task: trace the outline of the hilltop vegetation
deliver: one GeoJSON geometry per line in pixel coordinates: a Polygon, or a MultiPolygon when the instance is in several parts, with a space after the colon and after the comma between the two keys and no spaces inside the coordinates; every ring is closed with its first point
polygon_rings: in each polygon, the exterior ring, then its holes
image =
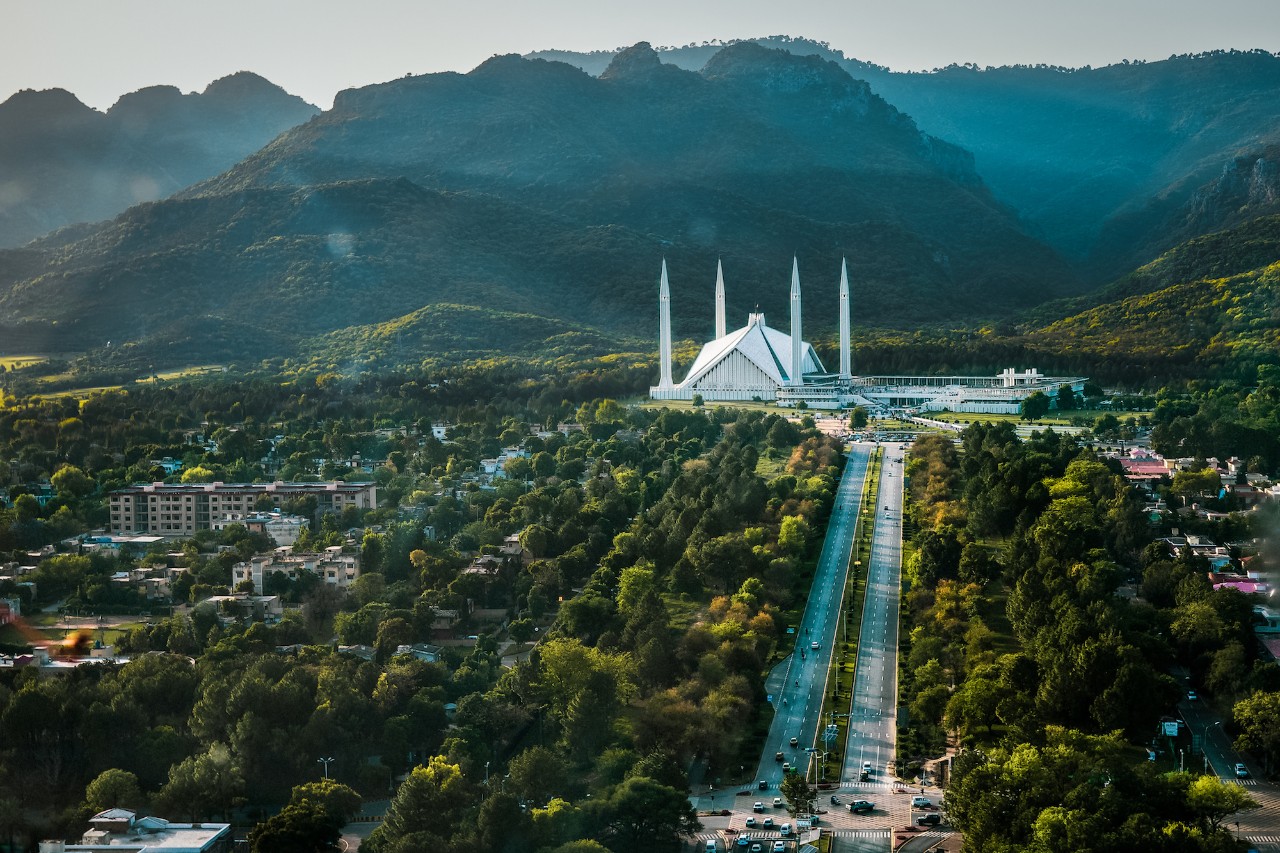
{"type": "MultiPolygon", "coordinates": [[[[910,120],[832,63],[743,44],[723,51],[699,74],[663,65],[646,45],[628,50],[599,80],[563,64],[498,56],[465,75],[435,74],[342,92],[332,110],[286,133],[230,170],[169,200],[141,205],[100,226],[54,234],[22,250],[0,253],[0,308],[9,319],[0,332],[28,352],[140,344],[150,358],[172,363],[179,349],[195,362],[292,356],[306,339],[353,325],[379,324],[441,302],[531,315],[616,337],[652,338],[658,262],[666,256],[676,285],[676,335],[701,338],[709,326],[715,259],[724,257],[731,314],[785,311],[787,269],[793,254],[799,254],[810,329],[831,325],[840,259],[847,254],[862,314],[899,325],[947,317],[1004,314],[1074,290],[1072,275],[1054,253],[1024,232],[1013,213],[990,197],[965,152],[920,132],[910,120]]],[[[424,354],[449,348],[446,336],[422,341],[424,354]]]]}

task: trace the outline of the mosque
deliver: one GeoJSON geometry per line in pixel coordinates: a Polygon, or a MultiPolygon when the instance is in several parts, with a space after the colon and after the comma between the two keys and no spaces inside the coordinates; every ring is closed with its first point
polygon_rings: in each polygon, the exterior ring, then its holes
{"type": "Polygon", "coordinates": [[[842,259],[839,283],[839,369],[829,373],[810,344],[802,338],[801,295],[798,260],[793,258],[790,297],[790,335],[767,325],[763,313],[749,313],[746,325],[730,333],[726,329],[723,269],[718,261],[715,292],[715,338],[703,346],[682,382],[674,382],[672,369],[671,298],[666,261],[662,262],[659,289],[660,384],[649,388],[652,400],[693,400],[696,395],[707,402],[759,401],[812,409],[843,409],[861,405],[874,414],[913,414],[934,411],[1017,413],[1023,400],[1038,390],[1054,401],[1060,388],[1068,384],[1078,395],[1087,379],[1080,377],[1047,377],[1034,370],[1006,369],[994,377],[936,376],[854,376],[851,369],[850,298],[847,265],[842,259]]]}

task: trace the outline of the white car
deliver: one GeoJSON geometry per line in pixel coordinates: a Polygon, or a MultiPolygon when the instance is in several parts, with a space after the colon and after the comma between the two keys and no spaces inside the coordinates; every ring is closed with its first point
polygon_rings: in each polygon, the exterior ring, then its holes
{"type": "Polygon", "coordinates": [[[1237,778],[1246,778],[1250,775],[1244,763],[1235,763],[1235,774],[1237,778]]]}

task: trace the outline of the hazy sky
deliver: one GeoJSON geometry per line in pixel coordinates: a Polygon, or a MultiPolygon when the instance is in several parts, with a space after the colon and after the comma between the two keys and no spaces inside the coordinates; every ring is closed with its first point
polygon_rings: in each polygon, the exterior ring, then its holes
{"type": "Polygon", "coordinates": [[[1280,50],[1280,0],[770,0],[472,0],[468,3],[439,0],[213,0],[5,0],[0,5],[0,101],[19,89],[67,88],[91,106],[105,109],[124,93],[152,84],[173,84],[186,91],[203,89],[212,79],[248,69],[327,109],[338,90],[428,71],[469,70],[492,55],[555,48],[581,50],[612,48],[644,40],[661,45],[784,34],[824,40],[851,56],[901,70],[934,68],[954,62],[1102,65],[1125,59],[1161,59],[1173,54],[1226,48],[1280,50]]]}

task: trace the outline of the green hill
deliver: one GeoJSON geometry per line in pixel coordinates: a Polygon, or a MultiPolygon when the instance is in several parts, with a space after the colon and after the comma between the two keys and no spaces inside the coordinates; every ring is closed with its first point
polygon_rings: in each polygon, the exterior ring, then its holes
{"type": "MultiPolygon", "coordinates": [[[[168,200],[140,205],[99,226],[60,231],[21,250],[0,253],[0,333],[30,349],[61,350],[113,347],[173,364],[292,356],[310,341],[346,327],[383,324],[427,306],[446,304],[541,317],[619,340],[655,338],[657,271],[663,256],[671,266],[676,337],[704,339],[710,334],[715,261],[723,258],[733,322],[755,309],[785,318],[791,257],[799,255],[809,330],[834,329],[839,259],[848,256],[859,324],[901,326],[945,319],[1004,316],[1077,288],[1062,259],[1027,233],[979,181],[967,153],[926,134],[834,63],[743,43],[721,51],[697,73],[662,64],[646,44],[621,53],[598,79],[565,64],[497,56],[468,74],[432,74],[339,93],[333,109],[282,135],[231,170],[168,200]]],[[[506,337],[490,339],[494,352],[507,352],[506,337]]],[[[434,344],[425,339],[419,358],[432,357],[434,344]]]]}

